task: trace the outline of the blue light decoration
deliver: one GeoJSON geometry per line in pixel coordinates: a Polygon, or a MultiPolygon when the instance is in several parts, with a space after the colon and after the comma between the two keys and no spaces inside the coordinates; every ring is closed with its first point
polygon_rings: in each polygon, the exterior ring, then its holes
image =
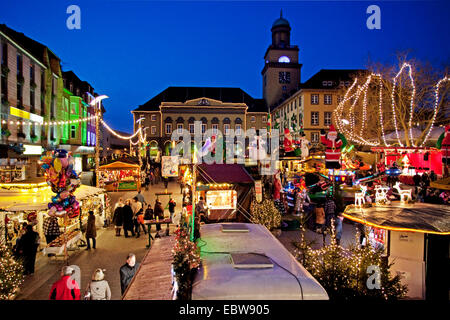
{"type": "Polygon", "coordinates": [[[402,171],[399,168],[393,167],[390,168],[385,171],[386,176],[387,175],[393,177],[399,176],[400,175],[402,171]]]}

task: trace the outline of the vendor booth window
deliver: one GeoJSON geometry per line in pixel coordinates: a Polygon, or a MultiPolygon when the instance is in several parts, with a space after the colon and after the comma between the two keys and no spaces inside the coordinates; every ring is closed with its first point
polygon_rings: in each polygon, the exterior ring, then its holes
{"type": "Polygon", "coordinates": [[[166,134],[171,134],[172,132],[172,124],[170,123],[166,123],[165,126],[165,130],[166,134]]]}
{"type": "Polygon", "coordinates": [[[237,195],[236,190],[211,190],[206,192],[206,199],[207,205],[211,210],[220,209],[236,209],[237,195]]]}
{"type": "Polygon", "coordinates": [[[311,112],[311,125],[319,125],[319,112],[311,112]]]}

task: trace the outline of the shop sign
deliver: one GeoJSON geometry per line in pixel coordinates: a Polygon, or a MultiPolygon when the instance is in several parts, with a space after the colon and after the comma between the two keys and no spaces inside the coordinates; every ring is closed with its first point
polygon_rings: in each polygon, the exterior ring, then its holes
{"type": "Polygon", "coordinates": [[[257,202],[261,202],[262,200],[262,185],[261,180],[257,180],[256,182],[255,180],[255,184],[256,200],[257,202]]]}
{"type": "Polygon", "coordinates": [[[26,145],[26,144],[22,146],[25,148],[25,149],[23,153],[25,155],[41,155],[43,151],[43,150],[42,146],[38,145],[26,145]]]}
{"type": "Polygon", "coordinates": [[[178,176],[178,165],[179,161],[178,160],[178,156],[163,156],[162,159],[162,176],[165,177],[174,177],[178,176]]]}
{"type": "Polygon", "coordinates": [[[10,114],[17,117],[30,120],[34,122],[43,123],[43,117],[40,116],[32,113],[26,112],[28,111],[23,110],[10,106],[10,114]]]}

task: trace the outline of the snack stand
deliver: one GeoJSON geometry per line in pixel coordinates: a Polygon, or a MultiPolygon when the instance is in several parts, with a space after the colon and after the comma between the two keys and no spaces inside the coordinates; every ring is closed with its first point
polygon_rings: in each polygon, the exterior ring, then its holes
{"type": "MultiPolygon", "coordinates": [[[[4,184],[0,185],[0,224],[7,228],[2,228],[2,232],[1,236],[5,239],[7,243],[15,243],[21,224],[25,222],[36,224],[36,229],[41,239],[41,244],[45,245],[45,237],[43,231],[43,222],[48,215],[48,204],[54,195],[49,186],[44,182],[39,183],[25,184],[11,184],[7,189],[4,184]],[[30,216],[37,217],[31,220],[30,216]]],[[[65,237],[68,242],[67,248],[71,244],[76,243],[81,237],[80,227],[87,223],[87,214],[91,210],[102,219],[104,218],[106,205],[105,206],[106,196],[105,190],[98,188],[82,185],[73,193],[79,201],[81,210],[81,215],[68,221],[65,230],[65,237]]],[[[61,254],[64,250],[63,244],[60,238],[56,239],[43,250],[44,254],[50,253],[61,254]]],[[[61,231],[64,232],[64,217],[58,217],[58,221],[61,231]]]]}
{"type": "Polygon", "coordinates": [[[196,197],[195,202],[196,204],[201,196],[205,200],[208,208],[208,220],[213,221],[234,220],[243,218],[239,216],[246,216],[250,209],[251,191],[254,185],[254,180],[240,164],[201,164],[197,166],[197,174],[196,197]]]}
{"type": "Polygon", "coordinates": [[[368,240],[372,245],[382,248],[390,263],[394,263],[391,268],[392,272],[399,274],[402,278],[402,282],[408,286],[407,298],[416,299],[448,299],[448,284],[440,277],[448,272],[449,259],[448,250],[450,243],[450,206],[422,203],[411,204],[398,202],[393,202],[388,205],[376,205],[369,207],[356,207],[352,205],[347,206],[343,214],[345,218],[362,224],[368,227],[368,240]]]}
{"type": "Polygon", "coordinates": [[[140,175],[140,166],[137,164],[128,163],[120,161],[118,161],[105,165],[99,167],[100,179],[100,186],[107,191],[122,191],[139,190],[141,186],[140,175]]]}

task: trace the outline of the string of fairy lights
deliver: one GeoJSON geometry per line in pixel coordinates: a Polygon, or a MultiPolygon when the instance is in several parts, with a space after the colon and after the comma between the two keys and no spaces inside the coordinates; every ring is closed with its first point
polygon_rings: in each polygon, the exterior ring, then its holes
{"type": "MultiPolygon", "coordinates": [[[[364,145],[373,146],[379,146],[383,144],[388,147],[390,146],[386,140],[384,119],[383,116],[383,79],[381,74],[371,73],[362,85],[358,84],[358,78],[355,78],[352,84],[349,88],[333,113],[334,121],[340,132],[348,136],[350,141],[364,145]],[[382,141],[369,141],[363,137],[365,128],[367,128],[367,112],[368,104],[367,93],[372,80],[378,78],[379,95],[378,98],[378,116],[381,129],[382,141]],[[355,108],[360,99],[362,93],[363,94],[362,109],[362,118],[361,127],[358,134],[355,129],[356,125],[356,115],[355,108]],[[350,118],[344,122],[345,113],[350,118]],[[347,104],[351,104],[349,108],[343,109],[347,104]]],[[[411,95],[409,103],[409,115],[407,129],[409,133],[409,143],[411,146],[418,147],[414,140],[413,131],[413,121],[416,89],[413,74],[413,69],[410,64],[404,63],[393,79],[393,88],[391,94],[391,106],[393,122],[397,141],[400,147],[405,147],[400,138],[397,117],[396,92],[398,80],[401,74],[408,68],[407,74],[411,87],[411,95]]],[[[434,126],[437,114],[440,99],[439,95],[439,91],[443,83],[450,80],[446,75],[436,83],[435,87],[434,98],[433,115],[430,127],[419,147],[423,147],[430,135],[434,126]]]]}
{"type": "Polygon", "coordinates": [[[16,121],[12,120],[4,120],[6,119],[1,120],[2,125],[3,124],[20,125],[31,125],[52,126],[72,124],[73,124],[90,121],[95,120],[97,116],[91,116],[87,117],[71,120],[48,121],[39,122],[35,121],[25,120],[16,121]]]}

